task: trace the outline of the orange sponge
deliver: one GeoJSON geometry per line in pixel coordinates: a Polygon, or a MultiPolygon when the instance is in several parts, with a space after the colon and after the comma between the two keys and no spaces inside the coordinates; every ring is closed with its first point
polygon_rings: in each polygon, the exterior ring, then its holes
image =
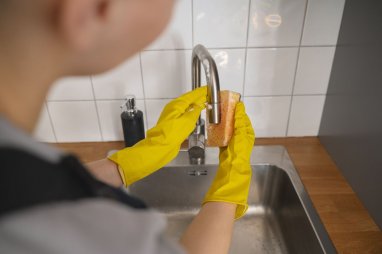
{"type": "Polygon", "coordinates": [[[207,128],[207,146],[218,147],[223,147],[228,145],[228,143],[232,137],[234,129],[234,117],[236,105],[240,100],[241,96],[240,94],[232,91],[225,90],[220,92],[220,102],[221,120],[220,124],[210,124],[208,118],[208,113],[207,118],[206,124],[207,128]]]}

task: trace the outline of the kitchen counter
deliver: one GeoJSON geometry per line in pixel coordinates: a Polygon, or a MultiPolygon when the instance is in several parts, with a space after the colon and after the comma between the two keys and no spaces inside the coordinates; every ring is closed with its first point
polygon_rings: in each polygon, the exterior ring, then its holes
{"type": "MultiPolygon", "coordinates": [[[[286,147],[291,158],[312,201],[336,248],[339,253],[382,253],[382,233],[377,226],[354,192],[344,178],[317,138],[286,138],[256,139],[256,145],[282,145],[286,147]]],[[[123,148],[123,142],[98,142],[96,143],[75,143],[57,144],[58,147],[78,155],[83,162],[88,162],[104,158],[107,151],[114,149],[119,149],[123,148]]]]}

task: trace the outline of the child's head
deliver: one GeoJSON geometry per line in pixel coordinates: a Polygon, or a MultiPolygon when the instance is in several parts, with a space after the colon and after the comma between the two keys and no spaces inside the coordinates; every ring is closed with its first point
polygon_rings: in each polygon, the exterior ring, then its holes
{"type": "Polygon", "coordinates": [[[29,132],[33,131],[46,95],[50,87],[55,80],[63,76],[97,74],[110,69],[141,50],[157,37],[167,24],[171,14],[174,0],[0,0],[0,115],[4,116],[20,127],[29,132]]]}
{"type": "Polygon", "coordinates": [[[171,14],[174,0],[0,0],[0,46],[2,38],[12,37],[19,41],[12,41],[12,45],[24,43],[31,50],[39,50],[38,47],[45,48],[47,54],[54,54],[54,59],[62,61],[51,64],[60,64],[65,75],[87,75],[102,72],[113,67],[143,48],[156,38],[166,25],[171,14]]]}

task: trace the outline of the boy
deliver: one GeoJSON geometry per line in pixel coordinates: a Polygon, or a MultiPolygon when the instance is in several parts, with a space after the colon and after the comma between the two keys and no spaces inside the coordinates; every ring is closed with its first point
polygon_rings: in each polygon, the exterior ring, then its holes
{"type": "Polygon", "coordinates": [[[35,141],[28,135],[33,132],[46,95],[52,83],[60,77],[71,75],[93,75],[108,70],[144,48],[163,30],[171,14],[174,0],[0,0],[0,201],[0,253],[7,253],[178,253],[228,253],[234,220],[244,215],[247,207],[247,198],[251,174],[249,158],[254,141],[253,129],[241,103],[236,108],[234,136],[227,148],[221,148],[219,170],[205,198],[201,209],[178,243],[170,242],[164,235],[165,220],[160,214],[147,208],[143,202],[126,194],[120,188],[123,184],[127,186],[159,169],[177,155],[180,145],[191,132],[206,101],[206,87],[198,89],[173,100],[165,107],[156,126],[147,132],[147,138],[133,147],[122,150],[108,158],[84,166],[74,157],[35,141]]]}

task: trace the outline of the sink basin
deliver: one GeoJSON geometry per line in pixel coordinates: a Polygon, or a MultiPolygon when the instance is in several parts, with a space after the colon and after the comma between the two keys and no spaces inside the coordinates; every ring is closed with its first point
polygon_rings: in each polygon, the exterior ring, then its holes
{"type": "MultiPolygon", "coordinates": [[[[334,248],[316,212],[284,147],[278,146],[261,146],[253,148],[251,162],[253,172],[248,202],[249,206],[247,214],[235,223],[233,238],[230,253],[240,254],[253,253],[270,253],[274,254],[281,253],[336,253],[334,248]]],[[[168,217],[168,223],[167,234],[171,237],[178,239],[197,213],[204,196],[216,172],[218,163],[218,148],[207,148],[205,161],[204,165],[190,165],[187,151],[181,151],[175,160],[162,169],[141,181],[133,184],[128,191],[133,195],[141,198],[150,206],[158,210],[168,217]]]]}

